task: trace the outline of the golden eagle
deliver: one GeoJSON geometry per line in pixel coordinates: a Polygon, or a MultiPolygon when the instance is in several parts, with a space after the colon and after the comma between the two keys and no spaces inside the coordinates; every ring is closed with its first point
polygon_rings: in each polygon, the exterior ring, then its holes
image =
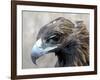
{"type": "Polygon", "coordinates": [[[84,25],[82,21],[76,21],[77,25],[73,24],[70,20],[64,18],[64,17],[60,17],[56,19],[47,24],[40,29],[39,34],[38,32],[37,40],[32,49],[32,53],[31,55],[33,63],[36,64],[36,59],[37,59],[41,56],[50,52],[54,52],[55,54],[58,58],[58,60],[56,64],[55,63],[55,67],[59,67],[74,66],[85,66],[89,65],[89,33],[87,29],[85,23],[84,25]]]}

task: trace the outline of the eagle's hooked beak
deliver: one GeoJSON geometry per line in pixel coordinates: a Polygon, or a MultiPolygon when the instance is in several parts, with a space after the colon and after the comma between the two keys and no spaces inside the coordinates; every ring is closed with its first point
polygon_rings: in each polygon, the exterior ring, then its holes
{"type": "Polygon", "coordinates": [[[44,48],[43,49],[43,44],[41,39],[38,39],[34,45],[32,49],[31,57],[34,64],[36,64],[36,60],[41,56],[49,52],[50,51],[51,51],[56,48],[58,47],[56,46],[52,46],[54,47],[47,46],[44,48]]]}

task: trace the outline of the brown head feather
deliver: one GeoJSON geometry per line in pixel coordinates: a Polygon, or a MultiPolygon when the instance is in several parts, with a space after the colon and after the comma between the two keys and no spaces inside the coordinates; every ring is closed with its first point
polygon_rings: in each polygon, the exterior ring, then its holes
{"type": "Polygon", "coordinates": [[[89,34],[85,24],[84,25],[82,21],[78,21],[77,24],[76,28],[75,25],[69,20],[62,17],[60,17],[56,19],[47,24],[42,28],[41,27],[40,31],[38,35],[38,39],[40,37],[44,37],[55,32],[60,33],[61,33],[61,37],[62,37],[57,50],[55,50],[55,53],[58,57],[58,61],[56,65],[57,66],[84,66],[89,65],[89,34]]]}

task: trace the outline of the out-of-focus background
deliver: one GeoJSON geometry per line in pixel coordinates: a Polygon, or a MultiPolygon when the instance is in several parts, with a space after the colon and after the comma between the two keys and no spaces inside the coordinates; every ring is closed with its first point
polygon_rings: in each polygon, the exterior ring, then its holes
{"type": "Polygon", "coordinates": [[[37,35],[41,27],[42,27],[51,21],[59,17],[63,17],[70,20],[75,24],[76,21],[80,21],[80,20],[84,21],[84,23],[87,27],[88,30],[89,28],[89,14],[85,14],[71,13],[63,13],[47,12],[41,12],[27,11],[23,11],[22,14],[22,21],[23,27],[22,25],[23,30],[22,35],[23,35],[22,44],[23,42],[22,49],[23,49],[22,52],[23,50],[22,55],[22,67],[23,69],[32,68],[43,68],[50,67],[54,67],[55,63],[56,65],[57,58],[54,53],[50,53],[45,55],[41,57],[37,60],[37,65],[34,65],[32,62],[31,57],[32,47],[34,44],[36,40],[37,35]]]}

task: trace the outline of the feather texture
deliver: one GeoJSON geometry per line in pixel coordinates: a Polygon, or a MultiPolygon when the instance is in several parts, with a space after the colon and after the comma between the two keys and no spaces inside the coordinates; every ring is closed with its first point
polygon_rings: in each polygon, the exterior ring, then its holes
{"type": "Polygon", "coordinates": [[[82,22],[84,21],[77,21],[77,26],[74,25],[76,24],[74,24],[69,20],[64,18],[64,17],[60,17],[56,19],[47,24],[41,28],[37,37],[37,40],[41,38],[43,42],[43,46],[45,46],[45,48],[49,47],[58,46],[54,49],[47,52],[49,53],[50,52],[55,52],[55,54],[58,58],[58,60],[55,66],[56,67],[74,66],[85,66],[89,65],[89,33],[84,23],[82,22]]]}

